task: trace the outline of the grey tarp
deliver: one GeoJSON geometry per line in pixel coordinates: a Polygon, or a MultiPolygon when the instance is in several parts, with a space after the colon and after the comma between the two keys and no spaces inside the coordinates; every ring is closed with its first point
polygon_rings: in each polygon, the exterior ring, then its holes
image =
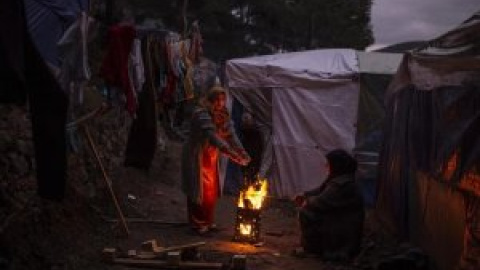
{"type": "Polygon", "coordinates": [[[342,148],[351,152],[355,145],[355,138],[359,84],[357,79],[359,71],[356,51],[348,49],[330,49],[328,50],[316,50],[229,60],[226,65],[226,71],[230,92],[244,107],[255,115],[256,120],[266,128],[271,127],[271,145],[266,145],[265,150],[273,149],[272,175],[269,179],[269,187],[272,194],[279,196],[291,196],[310,189],[321,183],[326,175],[324,154],[336,148],[342,148]]]}
{"type": "Polygon", "coordinates": [[[24,104],[28,97],[28,102],[31,122],[35,156],[35,168],[37,179],[38,194],[43,198],[54,200],[62,200],[64,196],[67,164],[66,153],[65,123],[68,104],[68,99],[50,72],[36,49],[27,32],[23,2],[16,0],[1,0],[0,5],[0,81],[2,85],[0,89],[0,103],[11,103],[24,104]]]}
{"type": "Polygon", "coordinates": [[[396,53],[362,52],[358,51],[357,54],[360,70],[360,90],[358,106],[357,127],[356,137],[355,156],[358,162],[357,180],[359,183],[365,199],[366,205],[370,207],[374,206],[376,197],[378,157],[383,139],[383,121],[385,117],[384,95],[388,86],[397,70],[398,66],[402,59],[402,54],[396,53]]]}
{"type": "MultiPolygon", "coordinates": [[[[421,213],[412,202],[415,192],[423,190],[417,186],[418,179],[427,179],[465,195],[465,244],[462,257],[471,259],[476,257],[466,269],[479,269],[480,239],[480,222],[476,216],[480,192],[480,143],[478,139],[480,132],[480,16],[476,15],[457,28],[430,42],[426,46],[406,55],[388,91],[386,99],[387,114],[385,124],[385,138],[380,161],[378,208],[398,231],[405,236],[412,236],[409,226],[412,222],[411,217],[416,215],[423,227],[428,225],[429,233],[441,238],[447,225],[461,220],[447,219],[426,220],[437,208],[443,209],[443,214],[436,217],[448,216],[449,205],[443,205],[439,202],[449,204],[448,200],[431,200],[431,196],[437,196],[441,193],[419,192],[425,196],[416,200],[426,203],[421,213]],[[425,175],[419,178],[418,174],[425,175]]],[[[429,253],[439,254],[440,244],[429,253]]],[[[453,254],[443,253],[439,258],[453,254]]],[[[445,241],[444,246],[450,244],[445,241]]]]}
{"type": "Polygon", "coordinates": [[[376,198],[376,189],[377,175],[378,157],[381,147],[383,139],[383,123],[385,116],[385,108],[383,102],[383,96],[392,78],[391,74],[378,74],[360,73],[360,91],[358,107],[356,142],[355,152],[357,160],[359,163],[357,174],[357,180],[359,181],[365,200],[367,206],[373,206],[376,198]]]}
{"type": "Polygon", "coordinates": [[[360,178],[368,179],[363,185],[367,203],[372,205],[375,194],[375,173],[382,132],[381,125],[384,114],[383,95],[391,77],[395,73],[402,54],[366,52],[339,49],[309,51],[231,60],[227,62],[227,73],[231,93],[246,109],[254,114],[256,120],[263,126],[262,133],[266,142],[266,150],[262,163],[261,174],[271,167],[272,175],[268,174],[275,193],[284,195],[301,190],[321,179],[324,172],[311,169],[315,167],[322,167],[323,159],[317,154],[336,147],[342,147],[353,151],[360,162],[359,171],[360,178]],[[312,178],[312,174],[321,176],[312,178]]]}
{"type": "Polygon", "coordinates": [[[34,43],[44,60],[53,65],[58,67],[60,64],[60,59],[59,52],[57,48],[57,43],[60,39],[66,30],[76,19],[80,12],[88,9],[89,0],[24,0],[28,26],[30,34],[34,43]]]}

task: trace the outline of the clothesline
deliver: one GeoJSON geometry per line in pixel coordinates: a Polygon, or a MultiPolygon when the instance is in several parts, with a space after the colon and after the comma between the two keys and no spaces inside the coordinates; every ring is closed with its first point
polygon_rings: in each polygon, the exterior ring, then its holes
{"type": "Polygon", "coordinates": [[[96,118],[105,114],[112,109],[112,107],[103,103],[100,107],[70,122],[66,124],[66,129],[69,130],[76,128],[76,127],[85,123],[89,120],[96,118]]]}
{"type": "Polygon", "coordinates": [[[149,28],[135,27],[136,31],[136,37],[138,38],[142,38],[149,35],[156,34],[160,35],[162,37],[171,32],[171,31],[164,29],[149,28]]]}

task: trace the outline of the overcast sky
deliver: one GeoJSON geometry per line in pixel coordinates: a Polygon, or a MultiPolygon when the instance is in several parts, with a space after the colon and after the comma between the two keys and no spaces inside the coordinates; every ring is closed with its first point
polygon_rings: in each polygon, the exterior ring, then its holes
{"type": "Polygon", "coordinates": [[[373,0],[373,4],[371,18],[375,40],[373,47],[378,47],[403,42],[419,40],[429,40],[436,37],[453,28],[468,18],[476,12],[480,10],[480,0],[373,0]]]}

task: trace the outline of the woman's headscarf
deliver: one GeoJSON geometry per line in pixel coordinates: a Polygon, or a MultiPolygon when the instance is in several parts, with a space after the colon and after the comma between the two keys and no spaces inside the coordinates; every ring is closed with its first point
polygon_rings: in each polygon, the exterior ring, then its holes
{"type": "Polygon", "coordinates": [[[212,102],[216,99],[218,95],[222,94],[226,95],[226,91],[221,85],[217,84],[216,84],[211,88],[210,88],[207,94],[207,98],[208,102],[212,102]]]}
{"type": "Polygon", "coordinates": [[[349,153],[342,149],[337,149],[327,153],[326,157],[330,167],[330,173],[329,178],[334,177],[346,174],[355,174],[357,167],[357,162],[349,153]]]}
{"type": "Polygon", "coordinates": [[[223,137],[227,137],[231,136],[228,124],[230,121],[230,116],[226,107],[220,110],[213,110],[212,105],[213,101],[221,94],[226,95],[226,91],[218,82],[213,86],[209,90],[203,98],[199,103],[200,106],[206,108],[209,112],[212,118],[213,123],[216,127],[218,133],[223,137]]]}

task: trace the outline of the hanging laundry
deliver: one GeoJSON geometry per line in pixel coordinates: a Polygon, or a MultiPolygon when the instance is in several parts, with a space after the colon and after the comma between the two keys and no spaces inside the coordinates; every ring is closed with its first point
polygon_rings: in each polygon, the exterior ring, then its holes
{"type": "Polygon", "coordinates": [[[61,66],[58,78],[60,84],[64,90],[69,92],[71,96],[71,105],[79,105],[83,103],[83,88],[90,78],[91,74],[88,62],[88,46],[87,44],[93,37],[91,29],[94,23],[94,19],[90,17],[83,11],[76,22],[69,27],[57,44],[60,52],[61,66]]]}
{"type": "Polygon", "coordinates": [[[165,89],[162,91],[162,95],[161,99],[164,105],[168,106],[173,103],[174,99],[174,95],[176,91],[177,85],[177,81],[178,75],[175,74],[175,67],[173,53],[174,55],[174,50],[172,46],[172,42],[167,39],[165,49],[166,67],[167,71],[166,74],[166,78],[167,76],[165,89]]]}
{"type": "Polygon", "coordinates": [[[203,53],[203,50],[202,45],[203,41],[199,28],[198,22],[196,20],[192,25],[192,33],[191,42],[189,50],[189,59],[194,63],[198,63],[203,53]]]}
{"type": "Polygon", "coordinates": [[[30,109],[35,157],[37,182],[37,192],[40,197],[51,200],[60,201],[64,198],[67,162],[66,155],[66,133],[65,128],[68,99],[55,79],[32,41],[28,32],[23,1],[13,0],[0,0],[0,79],[2,86],[0,90],[0,103],[10,103],[25,104],[27,95],[30,109]]]}
{"type": "Polygon", "coordinates": [[[142,57],[141,44],[141,40],[137,38],[135,40],[134,38],[132,50],[130,55],[130,59],[131,67],[130,66],[131,74],[131,78],[134,87],[137,92],[137,93],[141,92],[143,88],[143,84],[145,83],[144,64],[142,57]]]}
{"type": "Polygon", "coordinates": [[[126,108],[131,116],[135,116],[136,108],[137,107],[136,94],[132,86],[133,86],[129,76],[129,70],[128,66],[130,54],[133,46],[133,41],[136,35],[135,28],[131,25],[124,25],[120,24],[111,27],[108,32],[108,40],[107,51],[103,60],[100,72],[101,77],[106,81],[104,82],[110,86],[117,87],[123,91],[126,99],[126,108]]]}
{"type": "Polygon", "coordinates": [[[87,10],[89,0],[23,0],[25,7],[27,21],[30,34],[35,45],[44,60],[49,64],[55,67],[59,67],[61,64],[57,43],[70,25],[75,22],[81,11],[87,10]]]}
{"type": "Polygon", "coordinates": [[[157,142],[157,120],[156,97],[156,91],[158,80],[160,64],[154,55],[157,50],[158,44],[153,36],[148,36],[142,40],[142,54],[145,65],[145,82],[143,91],[139,93],[138,97],[139,105],[137,115],[132,124],[130,130],[125,153],[125,160],[124,165],[146,170],[150,168],[155,153],[157,142]]]}
{"type": "Polygon", "coordinates": [[[181,54],[185,70],[185,72],[183,80],[183,86],[185,94],[185,99],[188,100],[194,98],[194,92],[193,77],[194,67],[193,63],[190,59],[188,54],[186,41],[182,41],[184,42],[181,42],[181,54]]]}

